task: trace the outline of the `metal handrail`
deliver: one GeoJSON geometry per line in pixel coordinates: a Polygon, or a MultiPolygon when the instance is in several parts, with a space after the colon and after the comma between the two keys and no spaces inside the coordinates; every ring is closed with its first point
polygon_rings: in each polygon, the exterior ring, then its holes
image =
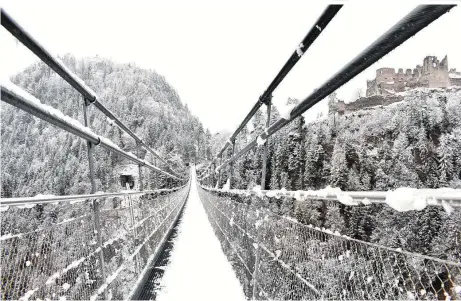
{"type": "MultiPolygon", "coordinates": [[[[307,97],[292,110],[289,119],[280,119],[269,127],[265,132],[260,135],[260,139],[265,140],[310,108],[319,102],[367,68],[404,42],[454,7],[456,5],[420,5],[398,22],[340,70],[322,85],[307,97]]],[[[230,158],[217,167],[218,171],[238,159],[252,149],[257,146],[257,139],[255,139],[230,158]]]]}
{"type": "MultiPolygon", "coordinates": [[[[208,187],[199,184],[201,188],[207,191],[233,194],[238,195],[249,195],[273,197],[293,197],[301,200],[310,199],[326,200],[339,201],[338,194],[351,197],[354,203],[359,204],[368,204],[375,203],[379,204],[386,203],[386,198],[390,192],[384,191],[345,191],[337,192],[325,190],[309,190],[305,191],[301,190],[297,191],[275,190],[261,190],[257,191],[253,190],[248,190],[230,189],[232,190],[219,189],[208,187]]],[[[427,193],[427,205],[432,206],[444,206],[444,202],[453,207],[461,207],[461,189],[457,189],[454,191],[439,191],[432,189],[418,189],[418,191],[427,193]]]]}
{"type": "Polygon", "coordinates": [[[70,117],[65,115],[58,110],[43,104],[36,98],[15,85],[11,83],[0,83],[1,93],[1,99],[6,102],[37,117],[42,119],[64,130],[91,142],[95,145],[99,145],[132,161],[146,167],[178,180],[183,180],[183,179],[169,173],[137,157],[131,153],[122,150],[110,140],[96,134],[90,129],[84,126],[76,120],[70,117]]]}
{"type": "Polygon", "coordinates": [[[212,162],[215,162],[218,157],[220,157],[227,147],[231,145],[231,143],[241,131],[263,104],[267,103],[270,99],[273,92],[283,80],[300,59],[304,52],[305,53],[342,7],[342,5],[335,4],[337,5],[329,5],[322,14],[309,31],[285,64],[270,84],[238,127],[216,156],[212,162]]]}
{"type": "Polygon", "coordinates": [[[75,89],[91,103],[92,103],[105,115],[112,120],[125,132],[135,139],[135,141],[141,145],[166,165],[175,176],[180,177],[168,163],[168,162],[153,150],[140,138],[126,126],[108,109],[100,102],[96,93],[90,88],[75,74],[64,65],[62,61],[57,58],[40,43],[35,39],[10,16],[1,8],[1,25],[6,29],[24,45],[28,48],[75,89]]]}
{"type": "Polygon", "coordinates": [[[144,191],[129,191],[109,193],[104,192],[100,193],[93,194],[71,195],[58,196],[50,195],[31,197],[5,198],[0,198],[0,207],[11,206],[18,206],[38,204],[42,204],[58,202],[70,202],[78,200],[86,200],[102,198],[109,197],[115,197],[129,195],[142,195],[154,193],[173,192],[183,188],[188,184],[169,189],[146,190],[144,191]]]}

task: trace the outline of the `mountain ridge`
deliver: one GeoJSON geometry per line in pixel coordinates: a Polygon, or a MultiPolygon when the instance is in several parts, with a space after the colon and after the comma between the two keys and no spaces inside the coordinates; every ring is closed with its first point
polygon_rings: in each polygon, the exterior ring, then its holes
{"type": "MultiPolygon", "coordinates": [[[[98,94],[104,106],[113,112],[125,125],[165,158],[175,167],[179,168],[196,157],[201,158],[206,151],[206,142],[196,149],[197,140],[206,140],[206,131],[197,117],[193,116],[176,91],[162,76],[151,70],[146,70],[131,64],[117,64],[108,59],[99,57],[80,59],[68,54],[61,58],[64,64],[98,94]]],[[[77,194],[89,192],[88,166],[86,155],[86,142],[31,115],[2,102],[1,110],[2,124],[2,197],[25,196],[32,196],[36,194],[77,194]]],[[[41,62],[37,62],[11,78],[12,82],[36,97],[42,102],[59,110],[83,124],[83,105],[82,96],[45,64],[41,62]]],[[[110,139],[124,150],[136,153],[136,145],[134,139],[122,131],[92,105],[88,108],[89,116],[89,127],[96,133],[110,139]]],[[[100,148],[95,148],[95,168],[98,190],[113,191],[119,190],[117,175],[114,167],[125,163],[123,159],[100,148]]],[[[146,182],[150,182],[146,188],[171,186],[173,183],[162,176],[154,177],[153,172],[146,171],[146,182]]],[[[140,156],[148,161],[157,163],[150,153],[142,150],[140,156]]]]}

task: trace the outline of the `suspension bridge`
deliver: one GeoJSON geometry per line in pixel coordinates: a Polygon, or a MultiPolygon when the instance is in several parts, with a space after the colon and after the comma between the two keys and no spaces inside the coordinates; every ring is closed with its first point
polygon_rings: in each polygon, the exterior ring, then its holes
{"type": "MultiPolygon", "coordinates": [[[[436,299],[450,300],[461,299],[461,254],[437,257],[412,252],[350,237],[322,226],[311,224],[296,218],[296,208],[306,204],[321,209],[329,202],[360,208],[372,207],[378,211],[388,208],[388,191],[356,191],[346,192],[331,188],[314,191],[267,190],[266,175],[268,140],[271,136],[361,72],[450,10],[455,5],[422,5],[417,7],[365,49],[322,85],[293,108],[289,115],[275,121],[270,120],[272,93],[340,10],[342,5],[331,5],[326,8],[255,105],[209,165],[200,169],[176,170],[107,108],[100,97],[2,9],[0,24],[82,95],[83,124],[52,107],[46,105],[29,93],[7,81],[1,83],[1,100],[76,136],[87,141],[90,194],[76,195],[2,198],[0,205],[2,215],[15,216],[1,227],[1,299],[42,299],[76,300],[119,299],[188,298],[241,299],[436,299]],[[139,189],[112,193],[99,192],[96,184],[93,152],[99,146],[138,165],[139,189]],[[251,150],[259,147],[264,147],[260,186],[252,190],[232,190],[233,163],[251,150]],[[138,155],[125,151],[109,139],[94,132],[86,115],[89,106],[94,106],[136,141],[138,155]],[[253,116],[264,104],[267,108],[266,130],[235,154],[235,139],[253,116]],[[168,189],[143,190],[143,172],[147,168],[170,179],[168,189]],[[164,279],[180,278],[183,282],[154,292],[155,269],[165,269],[164,279]],[[159,266],[172,233],[179,222],[178,239],[173,246],[171,264],[167,268],[159,266]],[[26,224],[18,222],[30,218],[31,208],[38,208],[54,217],[34,220],[26,224]],[[160,166],[142,159],[138,153],[142,148],[159,160],[160,166]],[[214,188],[227,168],[229,172],[229,185],[224,189],[214,188]],[[193,244],[200,236],[207,245],[193,244]],[[201,282],[193,282],[197,275],[206,275],[201,282]],[[283,202],[290,204],[287,209],[280,206],[283,202]]],[[[447,190],[413,189],[419,207],[410,209],[438,208],[458,217],[461,205],[461,192],[455,189],[447,190]]]]}

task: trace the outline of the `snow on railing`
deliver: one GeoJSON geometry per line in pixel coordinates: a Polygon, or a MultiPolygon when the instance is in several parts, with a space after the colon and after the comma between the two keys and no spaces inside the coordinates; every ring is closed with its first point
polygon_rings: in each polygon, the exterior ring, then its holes
{"type": "Polygon", "coordinates": [[[190,184],[177,188],[138,192],[125,191],[120,193],[101,193],[96,194],[59,197],[53,196],[39,196],[28,200],[40,202],[40,205],[24,206],[24,198],[19,198],[2,212],[2,220],[8,228],[2,226],[1,241],[2,299],[61,299],[65,300],[86,299],[95,299],[102,294],[104,299],[127,299],[139,283],[139,279],[143,278],[151,261],[157,258],[166,237],[184,205],[190,188],[190,184]],[[97,199],[102,209],[97,217],[92,210],[92,202],[84,202],[80,199],[97,199]],[[100,219],[102,243],[101,247],[97,242],[97,232],[94,225],[94,218],[100,219]],[[104,259],[104,271],[108,278],[103,279],[98,260],[101,253],[104,259]],[[42,213],[46,213],[47,219],[41,218],[42,213]],[[45,205],[59,201],[57,205],[45,205]]]}
{"type": "Polygon", "coordinates": [[[132,196],[139,196],[147,194],[160,193],[167,193],[174,192],[185,187],[187,185],[183,185],[183,186],[167,189],[145,190],[141,191],[131,190],[124,190],[120,192],[109,193],[103,192],[96,192],[95,194],[73,195],[58,196],[52,195],[39,195],[32,197],[5,198],[1,198],[0,201],[0,211],[6,210],[8,206],[28,206],[28,208],[32,208],[34,205],[41,204],[50,203],[69,202],[73,203],[77,202],[81,202],[86,200],[97,199],[108,197],[121,197],[129,195],[132,196]]]}
{"type": "Polygon", "coordinates": [[[413,210],[422,210],[428,206],[442,206],[449,215],[453,211],[453,207],[461,207],[461,189],[446,188],[432,189],[420,189],[403,187],[387,191],[343,191],[339,188],[333,188],[328,185],[325,189],[301,191],[303,190],[289,191],[283,188],[280,190],[261,190],[260,186],[256,186],[251,190],[228,189],[228,187],[221,189],[200,186],[205,190],[213,192],[219,192],[247,196],[254,195],[262,198],[263,196],[276,198],[287,197],[292,197],[299,201],[304,201],[309,199],[330,200],[337,201],[345,205],[353,206],[362,204],[367,205],[374,203],[384,203],[396,210],[401,212],[413,210]]]}
{"type": "MultiPolygon", "coordinates": [[[[459,298],[461,291],[461,263],[456,254],[456,250],[439,258],[358,239],[342,234],[336,229],[330,229],[298,221],[295,217],[277,214],[270,205],[263,206],[265,199],[254,198],[250,203],[246,200],[237,201],[225,195],[220,196],[215,189],[205,189],[199,186],[199,195],[211,222],[227,256],[232,264],[248,298],[259,299],[362,299],[452,299],[459,298]]],[[[447,223],[453,223],[460,214],[458,209],[455,216],[448,216],[447,223]]]]}

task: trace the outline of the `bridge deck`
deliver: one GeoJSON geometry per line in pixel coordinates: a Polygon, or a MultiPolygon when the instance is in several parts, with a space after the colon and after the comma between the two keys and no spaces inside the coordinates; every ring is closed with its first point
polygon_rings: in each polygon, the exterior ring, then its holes
{"type": "Polygon", "coordinates": [[[178,229],[178,234],[171,253],[170,262],[161,281],[160,290],[156,299],[161,301],[170,300],[246,300],[242,288],[230,264],[222,251],[220,244],[213,231],[198,195],[196,184],[195,169],[193,172],[191,190],[186,208],[178,229]]]}

